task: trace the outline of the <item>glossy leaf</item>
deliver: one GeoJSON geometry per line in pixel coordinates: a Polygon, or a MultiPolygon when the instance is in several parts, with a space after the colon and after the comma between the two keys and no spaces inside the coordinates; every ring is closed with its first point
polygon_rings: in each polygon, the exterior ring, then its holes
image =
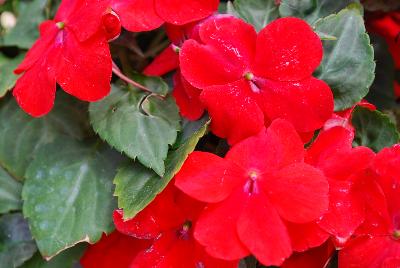
{"type": "Polygon", "coordinates": [[[377,152],[386,147],[389,147],[399,142],[400,140],[400,135],[396,128],[395,124],[392,122],[388,116],[378,111],[372,111],[368,109],[361,107],[357,107],[354,111],[352,117],[352,123],[355,128],[356,132],[354,143],[357,145],[361,145],[366,146],[372,149],[377,152]]]}
{"type": "Polygon", "coordinates": [[[116,156],[111,150],[103,148],[102,144],[76,141],[67,137],[60,138],[51,143],[40,148],[34,160],[30,165],[26,173],[26,179],[23,189],[22,197],[24,201],[23,210],[24,215],[28,220],[32,233],[43,256],[51,257],[68,248],[82,241],[94,243],[100,239],[103,232],[109,233],[113,230],[112,213],[115,208],[115,201],[112,195],[113,189],[112,180],[116,172],[116,156]]]}
{"type": "Polygon", "coordinates": [[[42,118],[33,118],[22,111],[15,102],[14,99],[6,98],[0,101],[0,165],[16,178],[23,180],[26,169],[33,158],[36,151],[43,145],[53,141],[58,135],[67,135],[78,139],[82,139],[90,134],[89,129],[86,109],[86,105],[75,100],[71,97],[63,93],[58,92],[55,108],[46,116],[42,118]]]}
{"type": "Polygon", "coordinates": [[[0,214],[5,213],[11,211],[20,209],[22,204],[20,194],[21,196],[22,185],[18,182],[4,169],[0,165],[0,214]]]}
{"type": "Polygon", "coordinates": [[[164,161],[167,156],[169,145],[172,145],[176,140],[179,127],[179,113],[175,103],[171,97],[161,100],[154,96],[146,96],[145,93],[134,90],[127,90],[114,86],[111,94],[101,101],[90,105],[90,115],[91,123],[94,129],[102,138],[119,151],[124,153],[129,157],[133,159],[137,159],[144,165],[152,169],[161,176],[165,171],[164,161]]]}
{"type": "Polygon", "coordinates": [[[268,23],[278,18],[279,14],[278,10],[278,6],[275,2],[275,0],[234,0],[233,4],[229,3],[228,8],[228,13],[235,16],[241,18],[255,27],[258,32],[265,27],[268,23]]]}
{"type": "Polygon", "coordinates": [[[343,110],[351,107],[368,94],[368,90],[374,79],[375,64],[374,59],[374,52],[368,35],[365,30],[363,18],[358,5],[353,5],[343,10],[337,14],[331,15],[318,21],[315,25],[316,31],[337,37],[336,41],[323,41],[324,49],[324,55],[322,63],[316,73],[318,78],[325,81],[331,88],[334,94],[335,100],[335,110],[343,110]]]}
{"type": "Polygon", "coordinates": [[[151,170],[146,168],[138,163],[127,163],[120,169],[114,180],[114,184],[116,185],[115,194],[118,198],[118,207],[124,209],[124,217],[128,219],[132,218],[150,203],[167,185],[175,175],[179,171],[187,157],[195,148],[200,138],[204,136],[207,130],[208,124],[207,123],[194,133],[177,148],[174,150],[170,151],[166,160],[166,171],[163,177],[159,176],[151,170]]]}
{"type": "Polygon", "coordinates": [[[9,90],[14,86],[16,81],[18,77],[14,74],[13,75],[13,71],[17,66],[23,59],[25,55],[26,54],[21,54],[16,57],[11,59],[7,57],[0,54],[0,75],[1,73],[0,80],[0,97],[3,97],[7,92],[9,90]]]}
{"type": "Polygon", "coordinates": [[[307,20],[311,25],[319,19],[334,13],[338,12],[350,4],[359,1],[355,0],[342,0],[338,1],[326,0],[282,0],[279,8],[279,12],[282,17],[287,17],[291,16],[294,17],[298,17],[307,20]]]}
{"type": "Polygon", "coordinates": [[[29,228],[28,224],[21,214],[17,213],[18,214],[7,214],[0,217],[0,267],[7,268],[18,267],[33,256],[37,249],[35,243],[32,238],[29,228]]]}

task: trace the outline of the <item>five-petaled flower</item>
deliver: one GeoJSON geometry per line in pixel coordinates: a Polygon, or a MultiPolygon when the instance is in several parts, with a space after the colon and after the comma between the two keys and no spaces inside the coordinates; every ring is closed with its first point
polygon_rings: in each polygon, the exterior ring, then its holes
{"type": "Polygon", "coordinates": [[[195,152],[191,154],[180,171],[175,178],[177,187],[189,195],[208,204],[196,223],[194,236],[204,246],[209,254],[216,257],[231,260],[239,259],[252,253],[263,265],[280,265],[292,252],[292,245],[286,222],[293,224],[301,224],[313,221],[319,218],[328,208],[328,181],[321,171],[309,165],[304,162],[305,151],[302,141],[292,125],[285,120],[276,119],[267,130],[263,130],[256,136],[246,139],[232,147],[224,158],[205,152],[195,152]]]}
{"type": "Polygon", "coordinates": [[[245,138],[256,134],[263,128],[265,123],[269,124],[273,119],[283,118],[291,122],[299,132],[310,132],[322,127],[323,123],[332,116],[333,108],[333,97],[329,87],[325,82],[312,77],[312,73],[319,65],[323,54],[323,50],[321,41],[308,24],[299,18],[284,18],[273,21],[257,34],[253,26],[233,17],[227,16],[219,16],[207,20],[200,25],[199,34],[200,41],[190,40],[185,42],[180,52],[180,65],[183,76],[195,87],[202,89],[201,98],[207,109],[212,119],[212,130],[218,136],[228,139],[229,143],[233,144],[245,138]]]}

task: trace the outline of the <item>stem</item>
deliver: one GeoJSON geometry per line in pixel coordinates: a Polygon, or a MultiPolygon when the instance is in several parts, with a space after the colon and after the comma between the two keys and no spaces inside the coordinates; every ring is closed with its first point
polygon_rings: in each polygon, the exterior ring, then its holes
{"type": "Polygon", "coordinates": [[[128,77],[123,74],[117,65],[113,62],[112,65],[112,69],[113,73],[119,77],[119,78],[127,83],[132,85],[144,91],[149,93],[153,93],[151,90],[144,86],[134,81],[128,77]]]}

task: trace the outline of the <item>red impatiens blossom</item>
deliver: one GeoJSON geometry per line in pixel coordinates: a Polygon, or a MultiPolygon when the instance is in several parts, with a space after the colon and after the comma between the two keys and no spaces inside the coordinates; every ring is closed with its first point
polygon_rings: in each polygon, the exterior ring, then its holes
{"type": "Polygon", "coordinates": [[[291,238],[288,232],[287,222],[291,224],[302,224],[316,220],[325,212],[328,206],[328,182],[322,172],[304,162],[305,151],[300,138],[291,124],[284,120],[276,119],[267,130],[263,130],[257,135],[244,140],[232,147],[224,159],[206,152],[193,152],[188,158],[180,171],[176,176],[175,185],[189,195],[208,204],[196,223],[194,235],[197,241],[202,244],[211,256],[228,260],[235,260],[253,254],[263,265],[280,265],[292,252],[291,238]]]}
{"type": "Polygon", "coordinates": [[[273,119],[284,118],[291,122],[299,132],[310,132],[322,127],[323,123],[332,116],[333,108],[333,98],[331,90],[325,82],[312,77],[313,72],[321,62],[323,50],[321,41],[308,24],[299,18],[284,18],[275,20],[257,34],[253,26],[239,19],[228,16],[221,16],[208,19],[199,26],[199,40],[189,40],[185,42],[180,52],[181,73],[194,87],[202,89],[201,98],[212,118],[212,130],[219,137],[228,138],[229,143],[233,144],[245,138],[256,134],[263,128],[265,123],[269,124],[273,119]]]}
{"type": "Polygon", "coordinates": [[[147,248],[152,244],[149,240],[142,240],[127,236],[116,231],[108,235],[103,235],[102,239],[97,243],[88,247],[80,261],[83,268],[128,268],[131,263],[138,253],[147,248]]]}
{"type": "Polygon", "coordinates": [[[334,245],[330,241],[326,241],[323,245],[320,246],[301,253],[295,253],[288,259],[282,264],[281,268],[324,268],[327,266],[335,251],[334,245]]]}
{"type": "Polygon", "coordinates": [[[370,171],[366,175],[364,180],[370,184],[369,193],[369,204],[370,208],[367,212],[365,221],[362,226],[358,229],[353,240],[348,243],[345,248],[339,252],[339,267],[344,268],[357,267],[380,268],[389,268],[399,267],[400,261],[400,146],[396,145],[391,148],[383,149],[376,157],[370,171]]]}
{"type": "Polygon", "coordinates": [[[354,132],[342,127],[335,127],[324,131],[322,131],[310,148],[307,150],[306,161],[307,163],[316,167],[323,171],[329,182],[329,196],[330,202],[328,211],[317,221],[319,226],[331,235],[336,239],[336,244],[340,246],[347,241],[357,228],[364,220],[366,207],[363,192],[363,188],[359,181],[360,177],[359,175],[367,169],[373,159],[374,155],[373,151],[366,147],[360,146],[352,149],[352,144],[354,137],[354,132]]]}
{"type": "Polygon", "coordinates": [[[111,37],[109,29],[115,34],[119,34],[118,27],[119,23],[117,18],[110,18],[114,16],[106,10],[99,7],[94,3],[76,0],[63,0],[54,20],[44,21],[40,26],[40,37],[29,51],[24,60],[15,71],[16,74],[23,74],[18,80],[14,89],[13,93],[18,103],[25,111],[33,116],[42,116],[49,112],[53,107],[57,83],[68,93],[82,100],[89,101],[95,101],[101,99],[109,93],[112,68],[111,57],[107,40],[111,37]],[[102,21],[107,24],[102,26],[102,21]],[[108,16],[104,20],[103,15],[108,16]]]}
{"type": "Polygon", "coordinates": [[[212,268],[216,267],[221,268],[237,268],[238,261],[225,261],[213,258],[206,253],[203,247],[194,240],[193,235],[193,227],[200,213],[205,205],[183,194],[171,185],[162,193],[147,207],[134,218],[127,221],[123,221],[123,213],[120,209],[114,212],[114,221],[116,226],[119,231],[127,235],[142,239],[153,239],[152,243],[147,249],[142,251],[134,258],[129,267],[134,268],[150,267],[159,268],[165,267],[184,268],[199,267],[212,268]]]}
{"type": "Polygon", "coordinates": [[[217,10],[219,4],[219,0],[186,0],[188,1],[176,0],[108,0],[111,4],[111,6],[121,18],[121,21],[123,25],[127,30],[135,32],[147,31],[155,29],[161,26],[165,22],[177,25],[181,25],[206,18],[217,10]]]}

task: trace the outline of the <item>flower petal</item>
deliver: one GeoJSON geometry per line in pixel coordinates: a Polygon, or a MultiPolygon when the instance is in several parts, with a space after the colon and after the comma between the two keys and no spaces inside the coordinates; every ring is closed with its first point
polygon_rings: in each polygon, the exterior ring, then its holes
{"type": "Polygon", "coordinates": [[[199,152],[195,151],[189,155],[182,168],[175,177],[175,185],[184,192],[190,196],[198,200],[211,203],[219,202],[227,198],[242,179],[243,173],[238,167],[228,161],[213,154],[204,152],[199,152]]]}
{"type": "Polygon", "coordinates": [[[266,131],[261,131],[258,135],[246,139],[232,147],[230,151],[226,154],[226,159],[230,160],[246,170],[253,169],[263,172],[279,169],[290,164],[303,161],[304,155],[304,146],[299,136],[291,124],[285,120],[277,119],[270,126],[266,131]]]}
{"type": "Polygon", "coordinates": [[[334,105],[332,92],[327,84],[321,80],[312,77],[296,82],[279,82],[268,80],[261,80],[256,82],[260,88],[260,94],[258,94],[258,103],[262,108],[266,116],[271,120],[278,118],[286,119],[292,123],[299,132],[306,132],[313,131],[322,127],[326,120],[332,117],[333,109],[334,105]]]}
{"type": "Polygon", "coordinates": [[[73,33],[68,31],[63,31],[64,35],[63,37],[62,56],[57,71],[56,77],[58,82],[64,91],[82,100],[89,101],[96,101],[106,96],[110,91],[110,86],[112,70],[112,62],[107,40],[102,36],[98,35],[84,42],[79,42],[75,37],[73,33]]]}
{"type": "Polygon", "coordinates": [[[284,262],[281,268],[317,268],[326,267],[335,252],[335,247],[328,241],[321,246],[311,249],[305,252],[299,253],[295,253],[288,259],[284,262]]]}
{"type": "Polygon", "coordinates": [[[155,7],[157,14],[167,22],[174,24],[181,25],[185,24],[205,18],[210,15],[217,10],[219,4],[219,0],[191,0],[187,1],[175,0],[156,0],[155,3],[155,7]]]}
{"type": "Polygon", "coordinates": [[[305,223],[315,220],[320,217],[323,213],[327,211],[328,205],[328,196],[329,186],[327,180],[322,172],[306,164],[301,163],[297,163],[284,168],[281,170],[271,175],[268,180],[264,183],[264,190],[268,195],[271,201],[282,217],[291,222],[298,223],[305,223]]]}
{"type": "Polygon", "coordinates": [[[242,243],[237,233],[237,222],[246,201],[246,195],[241,191],[237,191],[225,200],[217,204],[213,204],[206,208],[200,216],[196,224],[194,235],[196,240],[205,247],[207,253],[216,258],[228,260],[237,260],[249,255],[249,251],[247,249],[242,243]]]}
{"type": "Polygon", "coordinates": [[[179,57],[177,53],[173,50],[172,45],[170,45],[158,55],[156,57],[148,66],[144,69],[143,74],[150,76],[161,76],[166,74],[178,68],[179,68],[179,57]]]}
{"type": "Polygon", "coordinates": [[[154,30],[162,25],[164,21],[158,15],[155,10],[154,1],[144,0],[132,0],[128,1],[124,0],[112,0],[112,7],[115,11],[120,17],[121,21],[123,27],[132,32],[138,32],[154,30]]]}
{"type": "Polygon", "coordinates": [[[262,112],[255,101],[252,99],[250,89],[248,83],[243,80],[225,85],[208,87],[203,90],[200,96],[201,100],[206,107],[212,120],[212,124],[211,127],[214,134],[222,138],[227,138],[230,144],[234,144],[250,136],[257,134],[264,126],[264,117],[262,112]]]}
{"type": "Polygon", "coordinates": [[[262,193],[257,193],[249,196],[240,216],[237,224],[237,228],[240,239],[253,255],[263,264],[267,266],[274,265],[279,265],[292,253],[291,242],[285,226],[280,217],[274,208],[270,203],[267,197],[262,193]]]}
{"type": "Polygon", "coordinates": [[[54,104],[56,88],[55,70],[51,64],[49,64],[45,57],[37,62],[18,79],[14,88],[13,94],[20,107],[27,113],[35,117],[39,117],[49,113],[54,104]]]}
{"type": "Polygon", "coordinates": [[[330,235],[327,232],[320,228],[315,221],[308,223],[301,224],[297,224],[286,222],[287,229],[289,233],[291,239],[291,243],[294,251],[302,252],[311,248],[319,246],[329,239],[330,235]]]}
{"type": "Polygon", "coordinates": [[[266,78],[282,81],[295,81],[303,79],[310,76],[319,65],[322,59],[323,51],[322,42],[318,36],[306,22],[300,19],[287,17],[275,20],[266,26],[259,34],[257,40],[256,71],[257,75],[266,78]]]}

